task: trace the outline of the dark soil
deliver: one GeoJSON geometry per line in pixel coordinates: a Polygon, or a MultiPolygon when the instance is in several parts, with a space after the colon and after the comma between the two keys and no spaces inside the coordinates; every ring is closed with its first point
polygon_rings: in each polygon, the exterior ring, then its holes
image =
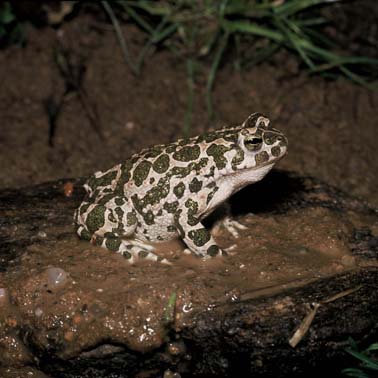
{"type": "MultiPolygon", "coordinates": [[[[140,77],[135,77],[126,64],[112,28],[90,16],[80,15],[57,29],[26,27],[28,42],[24,48],[13,46],[0,51],[0,80],[2,84],[0,95],[0,156],[1,162],[0,187],[19,187],[63,177],[85,176],[95,171],[111,167],[146,146],[172,141],[183,135],[185,109],[187,105],[187,81],[184,62],[165,51],[159,51],[148,58],[140,77]],[[88,95],[85,108],[76,92],[67,97],[58,119],[54,145],[49,145],[49,128],[46,104],[48,99],[60,99],[65,89],[65,83],[54,60],[54,51],[57,47],[68,50],[74,65],[84,67],[83,87],[88,95]],[[102,129],[96,132],[96,124],[102,129]]],[[[215,121],[209,121],[205,105],[205,76],[197,78],[190,134],[197,134],[208,128],[240,123],[252,112],[262,112],[269,116],[277,128],[285,132],[289,140],[289,155],[280,163],[280,167],[315,176],[377,205],[378,168],[377,145],[377,116],[378,93],[343,80],[331,81],[299,72],[296,60],[283,51],[273,62],[264,64],[246,72],[237,72],[227,62],[219,72],[214,91],[215,121]]],[[[131,27],[123,26],[130,45],[131,55],[135,57],[141,48],[145,36],[131,27]]]]}

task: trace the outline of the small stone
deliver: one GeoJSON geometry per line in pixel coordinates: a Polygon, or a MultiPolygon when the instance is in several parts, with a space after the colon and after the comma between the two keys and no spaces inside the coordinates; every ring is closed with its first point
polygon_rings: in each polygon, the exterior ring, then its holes
{"type": "Polygon", "coordinates": [[[348,255],[344,255],[343,257],[342,255],[341,261],[342,265],[344,265],[346,267],[352,267],[356,265],[356,258],[354,256],[348,255]]]}
{"type": "Polygon", "coordinates": [[[80,314],[75,314],[73,318],[73,323],[76,325],[80,324],[82,322],[83,318],[80,314]]]}
{"type": "Polygon", "coordinates": [[[135,126],[134,122],[126,122],[125,126],[126,130],[130,131],[134,129],[135,127],[135,126]]]}
{"type": "Polygon", "coordinates": [[[40,308],[36,308],[34,312],[36,317],[41,317],[43,314],[43,310],[40,308]]]}
{"type": "Polygon", "coordinates": [[[13,318],[14,317],[10,317],[8,318],[7,318],[6,322],[8,326],[13,327],[13,328],[17,326],[18,322],[17,319],[13,318]]]}
{"type": "Polygon", "coordinates": [[[47,272],[48,282],[49,286],[54,288],[57,287],[62,286],[67,280],[67,274],[63,269],[56,267],[51,267],[49,268],[48,268],[46,272],[47,272]]]}
{"type": "Polygon", "coordinates": [[[74,332],[70,331],[66,331],[68,332],[65,332],[64,337],[65,340],[69,342],[73,341],[74,336],[74,332]]]}
{"type": "Polygon", "coordinates": [[[186,350],[185,344],[181,341],[178,341],[174,342],[170,342],[168,345],[168,351],[170,355],[176,356],[185,354],[186,350]]]}
{"type": "Polygon", "coordinates": [[[177,372],[172,372],[171,370],[167,369],[164,373],[163,377],[166,378],[181,378],[181,375],[177,372]]]}
{"type": "Polygon", "coordinates": [[[9,303],[9,294],[7,289],[5,288],[0,288],[0,305],[3,305],[9,303]]]}
{"type": "Polygon", "coordinates": [[[45,238],[47,237],[47,233],[43,231],[39,231],[37,234],[38,237],[41,238],[45,238]]]}
{"type": "Polygon", "coordinates": [[[303,247],[299,249],[298,252],[299,255],[308,255],[309,252],[307,248],[303,247]]]}

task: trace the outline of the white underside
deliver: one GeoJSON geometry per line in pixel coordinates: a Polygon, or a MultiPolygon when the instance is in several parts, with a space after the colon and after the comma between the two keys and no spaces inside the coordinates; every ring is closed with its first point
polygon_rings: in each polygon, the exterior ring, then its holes
{"type": "Polygon", "coordinates": [[[220,177],[217,181],[217,185],[219,188],[210,202],[205,211],[204,216],[208,215],[212,211],[220,204],[233,194],[240,190],[246,186],[254,183],[259,181],[271,170],[275,163],[276,162],[266,165],[257,169],[246,169],[238,171],[230,175],[220,177]]]}

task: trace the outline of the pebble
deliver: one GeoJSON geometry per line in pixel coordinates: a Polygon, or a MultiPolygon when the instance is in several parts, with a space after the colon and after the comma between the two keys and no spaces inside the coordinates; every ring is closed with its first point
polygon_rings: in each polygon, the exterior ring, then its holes
{"type": "Polygon", "coordinates": [[[34,312],[36,317],[41,317],[43,315],[43,311],[42,309],[38,307],[39,308],[36,308],[34,312]]]}
{"type": "Polygon", "coordinates": [[[47,269],[47,271],[48,283],[50,287],[55,288],[60,286],[67,282],[67,274],[63,269],[56,267],[51,267],[47,269]]]}
{"type": "Polygon", "coordinates": [[[5,288],[0,288],[0,305],[9,303],[9,294],[7,289],[5,288]]]}

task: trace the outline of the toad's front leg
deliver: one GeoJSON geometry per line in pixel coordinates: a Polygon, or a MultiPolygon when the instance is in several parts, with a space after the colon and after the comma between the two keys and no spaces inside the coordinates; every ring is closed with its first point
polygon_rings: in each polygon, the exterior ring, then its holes
{"type": "Polygon", "coordinates": [[[198,256],[206,259],[212,257],[219,255],[226,255],[226,253],[219,248],[211,234],[196,217],[186,209],[184,210],[180,209],[175,216],[175,223],[181,237],[191,252],[198,256]]]}

